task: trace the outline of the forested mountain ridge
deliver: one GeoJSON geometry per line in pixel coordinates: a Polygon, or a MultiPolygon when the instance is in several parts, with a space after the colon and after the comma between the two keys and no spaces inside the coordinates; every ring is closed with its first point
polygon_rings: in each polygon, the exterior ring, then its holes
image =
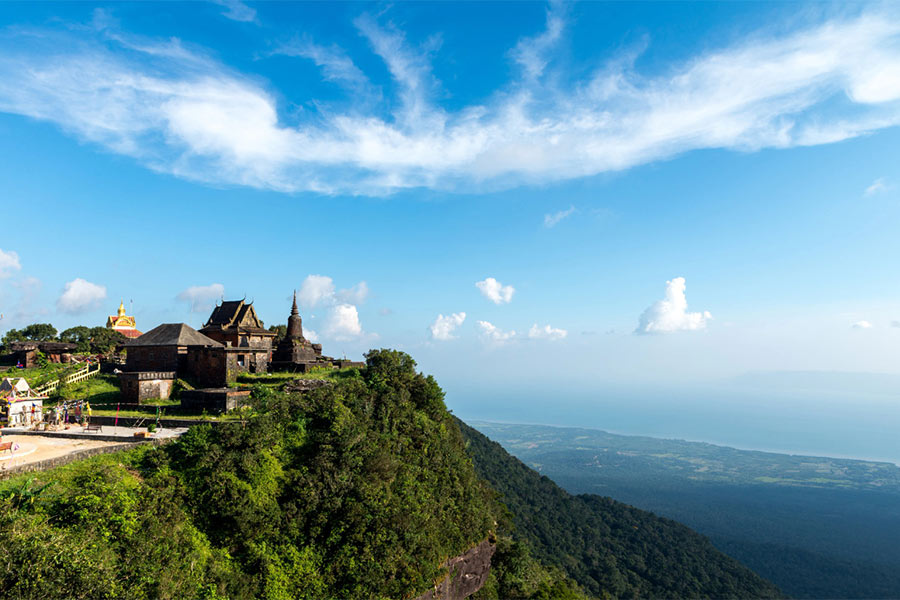
{"type": "Polygon", "coordinates": [[[795,598],[893,599],[900,597],[900,468],[893,463],[742,450],[703,443],[614,434],[595,429],[475,422],[471,425],[571,493],[604,495],[685,524],[708,537],[715,546],[743,563],[795,598]]]}
{"type": "Polygon", "coordinates": [[[604,597],[661,598],[774,598],[782,595],[775,586],[716,549],[706,538],[681,524],[603,497],[592,495],[573,496],[508,453],[497,443],[460,421],[460,425],[477,472],[497,491],[508,508],[516,535],[530,545],[539,559],[562,568],[591,594],[604,597]]]}
{"type": "Polygon", "coordinates": [[[0,482],[0,597],[14,599],[65,598],[178,598],[225,599],[418,598],[450,575],[442,564],[489,539],[496,546],[488,579],[474,597],[482,600],[513,598],[573,600],[586,597],[582,587],[599,596],[638,597],[769,597],[778,593],[738,564],[708,550],[702,538],[677,525],[603,499],[585,498],[575,500],[485,439],[478,440],[447,411],[437,381],[416,371],[415,361],[402,352],[381,350],[368,353],[366,368],[344,372],[331,386],[295,395],[259,386],[245,422],[195,426],[177,441],[161,446],[143,446],[0,482]],[[495,492],[475,470],[494,477],[490,465],[501,465],[509,477],[497,479],[495,492]]]}
{"type": "Polygon", "coordinates": [[[558,569],[541,565],[524,545],[498,534],[495,527],[503,512],[490,488],[476,476],[458,427],[443,403],[443,392],[433,378],[415,372],[415,362],[405,353],[383,350],[368,353],[366,369],[347,371],[331,386],[298,395],[257,388],[253,410],[244,423],[196,426],[178,440],[163,446],[143,446],[78,462],[32,476],[21,476],[0,483],[0,597],[12,599],[74,598],[268,599],[378,598],[411,599],[427,592],[448,575],[442,564],[488,539],[497,544],[490,576],[480,595],[485,598],[583,598],[582,592],[558,569]]]}

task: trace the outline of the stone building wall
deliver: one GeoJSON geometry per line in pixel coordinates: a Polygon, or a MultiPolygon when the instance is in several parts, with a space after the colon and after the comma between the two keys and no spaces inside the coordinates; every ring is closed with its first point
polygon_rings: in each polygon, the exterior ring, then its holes
{"type": "Polygon", "coordinates": [[[124,372],[119,374],[120,386],[123,399],[128,402],[140,403],[150,400],[170,398],[176,374],[174,371],[143,371],[141,372],[124,372]]]}
{"type": "Polygon", "coordinates": [[[186,349],[176,346],[136,346],[127,348],[127,355],[125,371],[178,371],[183,365],[186,349]]]}

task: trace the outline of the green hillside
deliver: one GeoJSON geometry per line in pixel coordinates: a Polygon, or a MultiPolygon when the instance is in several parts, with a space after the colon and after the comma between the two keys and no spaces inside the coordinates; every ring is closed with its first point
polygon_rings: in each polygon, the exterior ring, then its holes
{"type": "Polygon", "coordinates": [[[14,599],[65,598],[188,599],[415,598],[448,576],[441,564],[488,539],[497,543],[489,578],[476,597],[482,600],[517,598],[572,600],[585,597],[582,587],[597,595],[676,597],[760,597],[777,595],[777,591],[682,526],[598,497],[572,497],[511,458],[499,447],[456,421],[445,408],[442,391],[433,378],[415,372],[415,362],[405,353],[383,350],[367,354],[367,368],[335,380],[332,386],[301,394],[285,394],[263,384],[257,387],[247,422],[196,426],[178,440],[162,446],[143,446],[74,463],[33,476],[19,476],[0,484],[0,597],[14,599]],[[466,432],[476,465],[468,453],[460,427],[466,432]],[[495,486],[497,493],[477,474],[475,465],[495,486]]]}
{"type": "MultiPolygon", "coordinates": [[[[281,394],[260,386],[255,401],[255,416],[245,425],[197,426],[177,441],[161,447],[142,447],[78,462],[31,477],[22,475],[0,485],[0,598],[228,598],[232,599],[413,598],[447,575],[439,565],[489,537],[493,539],[500,510],[492,492],[476,476],[455,421],[445,408],[441,389],[433,379],[416,373],[414,361],[401,352],[379,351],[368,354],[368,369],[329,388],[301,395],[281,394]]],[[[484,597],[578,598],[579,594],[559,570],[540,566],[525,546],[500,537],[495,571],[484,597]]]]}
{"type": "Polygon", "coordinates": [[[561,567],[590,593],[600,596],[645,598],[652,597],[677,598],[769,598],[781,596],[778,589],[733,559],[721,553],[704,537],[678,523],[603,497],[592,495],[573,496],[508,453],[499,445],[460,421],[460,426],[479,475],[486,479],[509,508],[516,535],[530,544],[539,559],[561,567]]]}

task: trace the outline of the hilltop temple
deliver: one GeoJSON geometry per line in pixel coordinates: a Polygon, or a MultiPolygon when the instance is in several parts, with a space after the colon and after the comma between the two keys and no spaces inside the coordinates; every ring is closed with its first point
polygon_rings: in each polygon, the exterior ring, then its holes
{"type": "Polygon", "coordinates": [[[107,322],[106,327],[114,330],[120,333],[127,338],[132,339],[142,336],[142,332],[136,328],[136,321],[134,317],[126,315],[126,311],[123,300],[121,303],[116,315],[109,316],[107,322]]]}
{"type": "Polygon", "coordinates": [[[271,370],[276,371],[294,371],[305,372],[315,367],[336,367],[340,368],[352,366],[361,367],[364,363],[333,358],[322,354],[322,344],[313,343],[304,337],[301,318],[298,310],[295,291],[290,315],[288,319],[286,334],[278,344],[272,355],[271,370]]]}

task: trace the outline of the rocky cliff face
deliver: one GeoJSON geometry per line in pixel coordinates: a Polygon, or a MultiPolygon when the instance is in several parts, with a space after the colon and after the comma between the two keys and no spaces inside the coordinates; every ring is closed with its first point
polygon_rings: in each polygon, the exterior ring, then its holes
{"type": "Polygon", "coordinates": [[[495,545],[486,539],[477,546],[460,555],[447,560],[444,566],[448,568],[449,573],[447,577],[435,586],[435,588],[419,596],[416,600],[462,600],[478,591],[485,583],[490,572],[491,560],[495,550],[495,545]]]}

